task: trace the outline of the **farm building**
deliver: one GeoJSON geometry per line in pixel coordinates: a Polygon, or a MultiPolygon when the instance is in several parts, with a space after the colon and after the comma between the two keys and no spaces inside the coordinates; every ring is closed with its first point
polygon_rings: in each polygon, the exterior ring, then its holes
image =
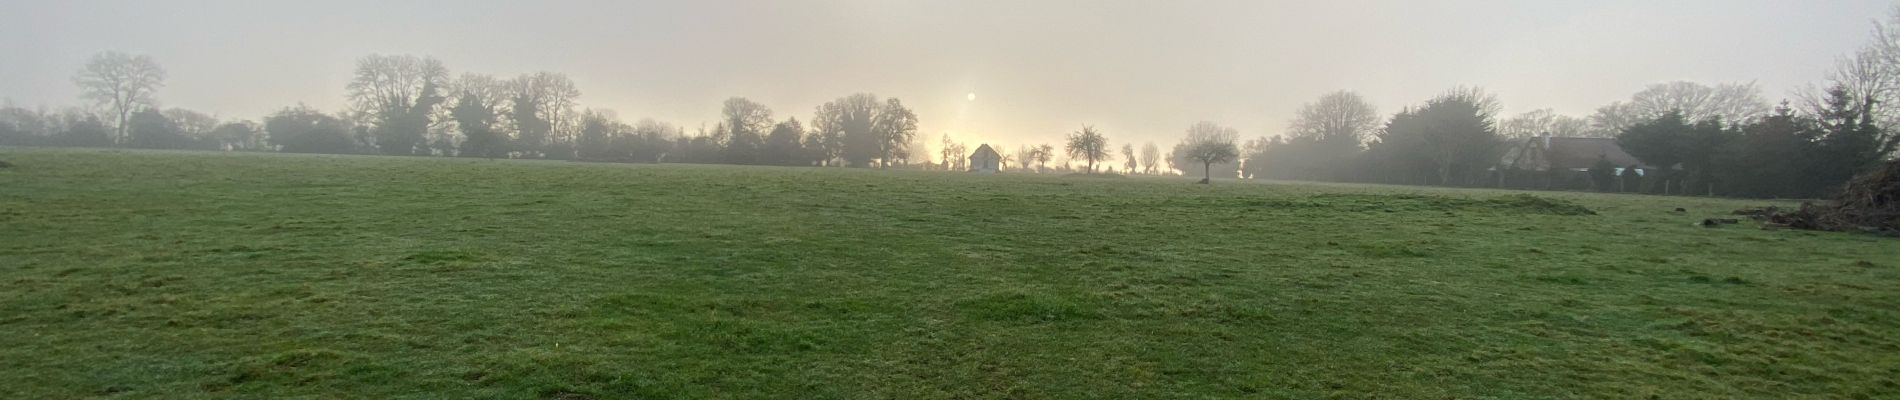
{"type": "Polygon", "coordinates": [[[1607,160],[1618,168],[1618,174],[1623,168],[1634,166],[1641,170],[1650,168],[1621,148],[1613,138],[1554,137],[1543,136],[1525,139],[1509,148],[1501,163],[1508,168],[1526,171],[1586,171],[1600,160],[1607,160]]]}
{"type": "Polygon", "coordinates": [[[1000,168],[1001,155],[993,149],[988,144],[981,144],[969,157],[969,172],[982,172],[991,173],[998,172],[1000,168]]]}
{"type": "Polygon", "coordinates": [[[1543,136],[1523,139],[1511,145],[1500,160],[1503,170],[1496,174],[1498,187],[1548,189],[1607,190],[1630,191],[1639,189],[1628,186],[1638,184],[1643,176],[1654,169],[1628,153],[1612,138],[1555,137],[1543,136]],[[1601,161],[1606,161],[1615,167],[1608,176],[1616,177],[1610,181],[1592,180],[1589,170],[1601,161]]]}

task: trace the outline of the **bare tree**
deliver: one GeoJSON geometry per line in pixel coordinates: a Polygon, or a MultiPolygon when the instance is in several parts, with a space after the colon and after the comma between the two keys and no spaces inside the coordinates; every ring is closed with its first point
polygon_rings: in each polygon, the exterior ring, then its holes
{"type": "Polygon", "coordinates": [[[177,125],[179,132],[187,138],[194,140],[204,140],[209,141],[213,140],[211,132],[223,123],[216,116],[204,114],[196,111],[180,108],[172,108],[162,111],[163,116],[177,125]]]}
{"type": "MultiPolygon", "coordinates": [[[[1845,94],[1859,102],[1871,102],[1877,118],[1885,128],[1895,121],[1895,111],[1900,109],[1886,106],[1888,101],[1894,100],[1896,80],[1900,78],[1900,66],[1887,65],[1886,55],[1881,54],[1889,50],[1872,47],[1857,52],[1854,56],[1838,59],[1835,68],[1827,74],[1828,88],[1839,88],[1845,90],[1845,94]]],[[[1811,85],[1797,95],[1804,110],[1812,115],[1824,115],[1828,107],[1828,91],[1811,85]]]]}
{"type": "Polygon", "coordinates": [[[127,138],[127,122],[132,113],[147,107],[156,107],[154,92],[163,85],[166,73],[151,57],[144,55],[131,55],[121,52],[105,52],[94,55],[73,79],[82,91],[82,98],[89,99],[102,106],[110,107],[116,117],[114,143],[123,143],[127,138]]]}
{"type": "Polygon", "coordinates": [[[496,158],[505,155],[508,132],[499,122],[502,112],[501,106],[509,99],[506,84],[492,76],[477,74],[465,74],[450,84],[449,93],[455,99],[454,105],[450,107],[449,120],[454,122],[455,129],[460,135],[459,155],[466,157],[477,157],[496,158]]]}
{"type": "Polygon", "coordinates": [[[735,164],[757,164],[759,160],[765,137],[773,127],[774,121],[770,108],[760,103],[741,97],[733,97],[726,100],[722,107],[720,124],[712,133],[712,140],[725,149],[725,162],[735,164]]]}
{"type": "Polygon", "coordinates": [[[1348,91],[1339,91],[1324,95],[1317,101],[1303,105],[1288,127],[1288,134],[1293,137],[1350,148],[1355,150],[1378,128],[1382,118],[1375,107],[1358,94],[1348,91]]]}
{"type": "Polygon", "coordinates": [[[1615,135],[1590,129],[1588,120],[1558,114],[1547,108],[1526,112],[1501,121],[1498,128],[1500,135],[1512,139],[1520,139],[1547,135],[1558,137],[1610,137],[1615,135]]]}
{"type": "Polygon", "coordinates": [[[1805,111],[1811,115],[1827,115],[1829,90],[1837,87],[1844,90],[1848,97],[1859,103],[1850,106],[1868,108],[1874,116],[1877,125],[1887,131],[1893,131],[1900,126],[1900,5],[1896,5],[1890,11],[1886,19],[1874,21],[1870,42],[1852,55],[1837,60],[1836,66],[1826,77],[1828,82],[1821,86],[1810,85],[1796,95],[1805,111]]]}
{"type": "Polygon", "coordinates": [[[346,86],[356,116],[373,126],[378,146],[384,153],[402,155],[415,154],[422,145],[436,107],[446,99],[441,92],[448,80],[448,71],[437,59],[408,55],[381,55],[373,54],[358,60],[354,79],[346,86]]]}
{"type": "Polygon", "coordinates": [[[939,151],[941,158],[941,167],[945,170],[952,170],[952,160],[956,157],[955,148],[956,144],[948,132],[942,134],[941,145],[939,151]]]}
{"type": "Polygon", "coordinates": [[[1047,170],[1046,164],[1051,161],[1054,155],[1054,147],[1048,144],[1044,144],[1037,147],[1035,158],[1041,170],[1047,170]]]}
{"type": "MultiPolygon", "coordinates": [[[[904,106],[898,98],[888,98],[883,106],[877,110],[877,114],[873,120],[872,131],[876,145],[874,149],[880,166],[886,166],[896,160],[907,159],[910,151],[908,145],[917,135],[918,118],[914,111],[904,106]]],[[[964,154],[960,146],[959,155],[964,154]]]]}
{"type": "Polygon", "coordinates": [[[451,96],[459,99],[463,97],[473,97],[477,103],[491,107],[503,105],[509,100],[509,83],[490,75],[471,73],[465,73],[448,84],[447,91],[451,96]]]}
{"type": "Polygon", "coordinates": [[[1237,145],[1238,131],[1233,128],[1221,126],[1212,122],[1202,121],[1191,126],[1187,131],[1187,136],[1182,140],[1189,159],[1199,162],[1203,164],[1204,178],[1198,183],[1206,184],[1211,182],[1211,164],[1230,162],[1240,155],[1237,145]]]}
{"type": "Polygon", "coordinates": [[[515,127],[516,140],[520,142],[522,151],[534,153],[545,151],[550,142],[559,142],[565,135],[567,126],[580,91],[570,79],[560,73],[540,72],[533,74],[525,74],[517,77],[507,83],[506,87],[510,102],[510,112],[507,114],[515,127]]]}
{"type": "Polygon", "coordinates": [[[1620,101],[1601,107],[1589,118],[1593,129],[1614,134],[1636,123],[1651,120],[1671,112],[1680,112],[1688,121],[1704,121],[1717,119],[1730,124],[1746,123],[1770,111],[1770,106],[1760,98],[1759,89],[1753,82],[1743,83],[1719,84],[1713,87],[1693,82],[1676,81],[1649,85],[1643,90],[1634,94],[1627,102],[1620,101]]]}
{"type": "Polygon", "coordinates": [[[953,155],[951,160],[953,165],[952,170],[961,171],[966,170],[968,166],[968,158],[964,155],[967,155],[969,151],[964,143],[957,143],[950,146],[950,151],[953,155]]]}
{"type": "Polygon", "coordinates": [[[1088,167],[1087,172],[1094,173],[1094,166],[1097,161],[1111,159],[1108,142],[1104,135],[1094,129],[1090,126],[1084,125],[1081,130],[1071,133],[1065,147],[1067,154],[1072,158],[1080,158],[1086,160],[1088,167]]]}
{"type": "Polygon", "coordinates": [[[1030,170],[1030,165],[1034,163],[1036,159],[1036,146],[1022,145],[1015,151],[1015,158],[1018,162],[1019,169],[1030,170]]]}
{"type": "Polygon", "coordinates": [[[1135,152],[1135,147],[1131,144],[1124,144],[1121,150],[1121,153],[1124,159],[1124,168],[1127,174],[1135,174],[1138,168],[1138,158],[1135,152]]]}
{"type": "Polygon", "coordinates": [[[1496,95],[1487,91],[1481,87],[1475,86],[1458,85],[1446,91],[1436,98],[1441,101],[1459,101],[1467,103],[1476,109],[1478,114],[1488,118],[1493,118],[1501,113],[1502,105],[1496,95]]]}
{"type": "Polygon", "coordinates": [[[812,121],[813,133],[820,136],[826,153],[833,154],[856,166],[887,165],[894,160],[907,159],[911,150],[907,147],[916,138],[918,119],[914,112],[906,107],[896,98],[881,100],[871,93],[858,93],[829,102],[818,107],[812,121]]]}
{"type": "Polygon", "coordinates": [[[1156,144],[1152,142],[1148,142],[1143,146],[1140,157],[1143,168],[1143,173],[1152,175],[1156,173],[1161,156],[1160,150],[1156,144]]]}

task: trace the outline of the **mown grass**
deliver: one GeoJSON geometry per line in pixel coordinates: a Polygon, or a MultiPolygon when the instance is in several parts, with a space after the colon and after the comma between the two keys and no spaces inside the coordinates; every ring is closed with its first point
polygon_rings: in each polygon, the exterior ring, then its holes
{"type": "Polygon", "coordinates": [[[1588,398],[1890,397],[1900,387],[1900,241],[1863,235],[1694,226],[1696,221],[1756,202],[1700,198],[1240,182],[1192,185],[1193,179],[1112,179],[879,171],[290,155],[15,149],[1,149],[0,228],[0,395],[10,398],[1588,398]]]}

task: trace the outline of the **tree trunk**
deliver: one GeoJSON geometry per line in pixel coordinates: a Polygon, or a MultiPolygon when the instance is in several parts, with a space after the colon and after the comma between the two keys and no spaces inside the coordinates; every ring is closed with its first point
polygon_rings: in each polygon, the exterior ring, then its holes
{"type": "Polygon", "coordinates": [[[1204,178],[1198,183],[1205,184],[1211,184],[1211,162],[1204,162],[1204,178]]]}
{"type": "Polygon", "coordinates": [[[115,145],[122,145],[130,141],[127,126],[128,114],[126,106],[120,105],[118,112],[118,117],[116,129],[116,134],[113,140],[115,145]]]}

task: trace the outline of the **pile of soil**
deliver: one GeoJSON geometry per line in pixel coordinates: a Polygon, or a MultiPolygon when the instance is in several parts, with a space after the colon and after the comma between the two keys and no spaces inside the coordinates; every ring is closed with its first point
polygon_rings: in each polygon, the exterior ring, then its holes
{"type": "Polygon", "coordinates": [[[1737,210],[1736,215],[1747,215],[1764,222],[1764,227],[1772,229],[1781,227],[1833,231],[1861,231],[1888,234],[1900,234],[1900,160],[1886,162],[1876,170],[1860,175],[1849,181],[1835,197],[1823,203],[1803,203],[1799,209],[1790,211],[1771,207],[1737,210]]]}

